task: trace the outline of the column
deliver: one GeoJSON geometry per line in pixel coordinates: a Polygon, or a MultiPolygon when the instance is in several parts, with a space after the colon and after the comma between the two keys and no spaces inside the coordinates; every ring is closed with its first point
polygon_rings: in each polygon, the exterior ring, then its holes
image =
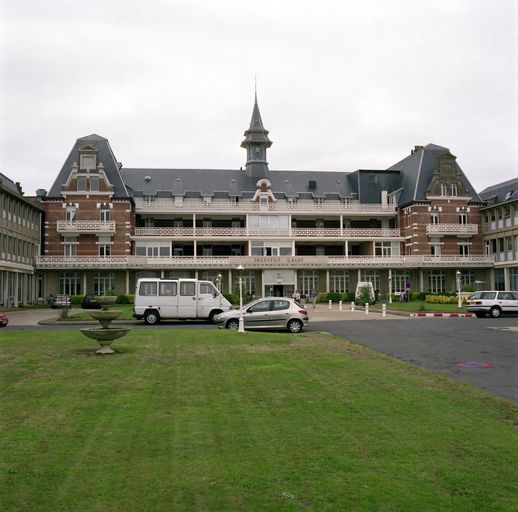
{"type": "Polygon", "coordinates": [[[83,271],[82,276],[82,291],[83,295],[86,295],[87,293],[87,272],[85,271],[83,271]]]}
{"type": "Polygon", "coordinates": [[[19,306],[18,305],[19,298],[18,295],[19,275],[18,272],[14,272],[13,287],[13,306],[15,307],[19,306]]]}
{"type": "Polygon", "coordinates": [[[419,269],[419,292],[422,293],[424,292],[424,274],[423,269],[419,269]]]}
{"type": "Polygon", "coordinates": [[[229,269],[228,272],[228,293],[233,293],[232,284],[232,269],[229,269]]]}
{"type": "Polygon", "coordinates": [[[3,292],[2,303],[4,307],[7,306],[8,302],[8,275],[8,271],[4,271],[3,274],[3,292]]]}
{"type": "Polygon", "coordinates": [[[193,256],[195,260],[197,257],[197,241],[195,240],[193,240],[193,256]]]}
{"type": "Polygon", "coordinates": [[[329,293],[330,289],[330,276],[329,269],[326,269],[326,293],[329,293]]]}
{"type": "Polygon", "coordinates": [[[505,290],[509,290],[511,289],[510,282],[510,271],[509,267],[504,267],[504,288],[505,290]]]}
{"type": "Polygon", "coordinates": [[[344,244],[345,258],[348,258],[348,240],[345,240],[344,244]]]}
{"type": "Polygon", "coordinates": [[[128,295],[129,295],[130,291],[129,289],[130,277],[129,270],[126,270],[125,273],[125,294],[128,295]]]}

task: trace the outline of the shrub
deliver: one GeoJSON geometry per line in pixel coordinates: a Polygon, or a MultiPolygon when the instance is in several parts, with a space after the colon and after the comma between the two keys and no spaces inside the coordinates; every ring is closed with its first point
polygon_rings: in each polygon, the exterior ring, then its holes
{"type": "Polygon", "coordinates": [[[358,289],[358,295],[356,299],[356,303],[359,305],[363,306],[367,303],[371,304],[373,303],[371,294],[371,290],[369,286],[365,286],[358,289]]]}
{"type": "MultiPolygon", "coordinates": [[[[425,300],[427,303],[444,304],[455,304],[458,302],[458,298],[454,295],[448,295],[444,294],[446,295],[427,295],[425,300]]],[[[461,297],[462,302],[465,303],[467,299],[465,298],[467,297],[461,297]]]]}
{"type": "Polygon", "coordinates": [[[117,303],[120,304],[131,304],[130,298],[126,295],[118,295],[117,298],[117,303]]]}
{"type": "Polygon", "coordinates": [[[228,294],[223,294],[226,299],[232,304],[237,305],[239,304],[239,294],[237,293],[226,293],[228,294]]]}
{"type": "Polygon", "coordinates": [[[461,290],[463,292],[475,292],[476,290],[474,285],[465,285],[467,286],[463,286],[461,290]]]}
{"type": "Polygon", "coordinates": [[[82,303],[84,296],[82,295],[72,295],[70,298],[71,304],[76,305],[78,305],[82,303]]]}

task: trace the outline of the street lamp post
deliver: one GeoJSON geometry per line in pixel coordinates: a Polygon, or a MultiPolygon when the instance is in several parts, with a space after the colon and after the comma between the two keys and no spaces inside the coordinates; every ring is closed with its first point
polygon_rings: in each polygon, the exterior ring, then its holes
{"type": "Polygon", "coordinates": [[[239,290],[240,306],[239,325],[238,332],[242,332],[241,333],[245,332],[244,329],[243,307],[243,300],[242,283],[243,285],[242,278],[242,272],[244,268],[241,264],[237,267],[237,271],[239,272],[239,290]]]}
{"type": "Polygon", "coordinates": [[[460,276],[461,278],[461,272],[457,270],[456,275],[457,284],[458,298],[458,308],[462,308],[461,293],[461,287],[460,282],[461,284],[460,276]]]}
{"type": "Polygon", "coordinates": [[[218,290],[221,294],[222,286],[222,275],[220,272],[217,276],[218,288],[218,290]]]}
{"type": "Polygon", "coordinates": [[[388,277],[389,289],[389,303],[392,303],[392,276],[390,276],[388,277]]]}

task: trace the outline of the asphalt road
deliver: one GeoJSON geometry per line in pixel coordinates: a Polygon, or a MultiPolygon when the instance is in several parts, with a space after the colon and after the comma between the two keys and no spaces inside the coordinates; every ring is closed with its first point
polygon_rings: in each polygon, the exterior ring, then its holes
{"type": "Polygon", "coordinates": [[[518,318],[505,317],[497,319],[455,318],[430,318],[372,321],[330,321],[311,324],[310,330],[324,330],[358,343],[403,361],[448,375],[458,380],[467,382],[480,389],[490,392],[518,403],[518,318]],[[458,368],[457,363],[486,363],[491,366],[487,368],[458,368]]]}

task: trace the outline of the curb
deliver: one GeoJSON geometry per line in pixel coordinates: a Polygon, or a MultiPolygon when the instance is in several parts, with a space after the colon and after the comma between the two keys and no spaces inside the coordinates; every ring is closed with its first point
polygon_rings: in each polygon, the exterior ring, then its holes
{"type": "Polygon", "coordinates": [[[471,318],[475,316],[471,313],[436,313],[430,312],[432,313],[411,313],[409,316],[413,317],[426,318],[444,317],[449,318],[471,318]]]}

